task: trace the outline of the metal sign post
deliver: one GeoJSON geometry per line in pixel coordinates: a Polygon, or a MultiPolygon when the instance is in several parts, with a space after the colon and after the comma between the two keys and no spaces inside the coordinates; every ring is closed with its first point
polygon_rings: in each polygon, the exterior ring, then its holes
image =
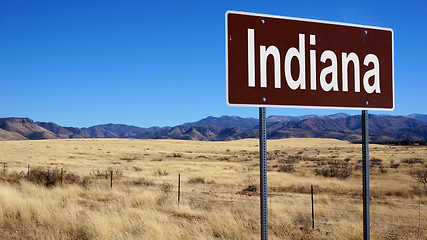
{"type": "Polygon", "coordinates": [[[260,204],[261,226],[261,240],[268,240],[268,232],[267,199],[267,163],[266,156],[267,158],[266,143],[266,107],[259,107],[259,131],[260,165],[260,204]]]}
{"type": "Polygon", "coordinates": [[[369,208],[370,210],[369,203],[370,198],[369,191],[369,151],[368,128],[368,110],[362,110],[362,166],[363,188],[363,240],[370,240],[370,213],[369,208]]]}

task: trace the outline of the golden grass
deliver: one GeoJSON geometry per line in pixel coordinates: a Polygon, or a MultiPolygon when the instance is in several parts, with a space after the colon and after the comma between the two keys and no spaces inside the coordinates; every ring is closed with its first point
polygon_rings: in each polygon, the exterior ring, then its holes
{"type": "MultiPolygon", "coordinates": [[[[250,139],[228,142],[210,142],[166,140],[102,139],[68,139],[62,140],[14,141],[0,141],[0,163],[7,163],[5,173],[0,167],[0,235],[5,239],[260,239],[259,194],[242,191],[250,185],[259,185],[258,139],[250,139]],[[31,168],[63,169],[80,177],[80,183],[46,187],[30,183],[26,178],[29,163],[31,168]],[[181,173],[181,203],[177,205],[177,175],[181,173]],[[110,188],[109,171],[114,171],[113,188],[110,188]]],[[[360,165],[361,145],[330,139],[284,139],[268,141],[269,239],[362,239],[362,226],[361,169],[355,170],[360,165]],[[314,174],[314,169],[330,160],[346,160],[353,170],[352,174],[345,179],[319,177],[314,174]],[[315,188],[315,230],[311,229],[310,184],[315,188]],[[281,165],[289,163],[291,158],[295,167],[295,172],[287,173],[279,171],[281,165]]],[[[371,239],[427,239],[427,199],[425,195],[414,195],[410,189],[418,183],[408,174],[411,169],[423,169],[427,163],[427,146],[388,146],[371,144],[369,157],[380,159],[385,172],[381,172],[379,165],[371,165],[371,239]],[[424,159],[424,163],[407,164],[402,161],[412,157],[424,159]],[[392,163],[400,163],[399,168],[391,168],[392,163]]]]}

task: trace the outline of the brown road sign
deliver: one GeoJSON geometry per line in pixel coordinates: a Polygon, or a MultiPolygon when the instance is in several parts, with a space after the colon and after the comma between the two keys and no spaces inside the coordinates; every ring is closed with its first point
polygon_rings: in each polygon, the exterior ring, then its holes
{"type": "Polygon", "coordinates": [[[332,108],[378,110],[394,110],[393,35],[393,30],[386,28],[294,18],[268,15],[228,11],[226,17],[226,86],[227,103],[231,106],[318,108],[332,108]]]}

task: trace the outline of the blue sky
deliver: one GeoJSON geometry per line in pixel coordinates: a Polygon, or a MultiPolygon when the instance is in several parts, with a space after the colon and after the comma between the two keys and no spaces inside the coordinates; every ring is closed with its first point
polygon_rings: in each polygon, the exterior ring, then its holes
{"type": "MultiPolygon", "coordinates": [[[[246,117],[258,117],[258,108],[228,107],[225,102],[225,11],[233,10],[386,27],[394,29],[395,53],[395,110],[391,112],[371,111],[376,114],[406,115],[413,113],[427,114],[427,13],[427,1],[209,1],[51,1],[12,1],[0,0],[0,117],[29,117],[36,121],[51,121],[64,126],[86,127],[104,123],[121,123],[145,127],[156,126],[172,126],[210,116],[235,115],[246,117]]],[[[345,112],[354,115],[361,111],[295,109],[285,108],[278,109],[268,108],[267,115],[297,115],[312,114],[327,115],[339,112],[345,112]]]]}

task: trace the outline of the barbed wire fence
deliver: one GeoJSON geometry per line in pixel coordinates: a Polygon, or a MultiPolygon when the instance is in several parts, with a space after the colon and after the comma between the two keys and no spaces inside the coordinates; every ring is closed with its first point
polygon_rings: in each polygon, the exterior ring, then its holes
{"type": "MultiPolygon", "coordinates": [[[[387,201],[390,206],[398,206],[405,209],[406,215],[401,212],[393,214],[381,212],[377,210],[378,206],[384,206],[379,203],[372,202],[371,207],[371,227],[384,226],[411,229],[417,232],[417,236],[427,231],[427,208],[426,204],[420,201],[417,204],[413,198],[413,203],[402,203],[401,199],[388,197],[387,201]]],[[[349,204],[357,204],[362,202],[361,196],[339,196],[335,195],[328,198],[329,203],[319,203],[319,196],[327,196],[328,192],[322,192],[318,194],[314,194],[314,221],[316,226],[332,226],[338,221],[350,218],[360,218],[362,221],[362,205],[360,204],[360,210],[341,208],[338,206],[345,206],[349,204]]],[[[1,162],[0,165],[3,169],[0,172],[0,182],[4,175],[11,173],[21,174],[19,175],[29,178],[32,169],[42,169],[46,170],[48,174],[61,173],[61,187],[62,185],[62,174],[72,172],[74,167],[58,165],[46,166],[46,164],[40,164],[17,162],[1,162]]],[[[283,204],[283,196],[269,189],[269,205],[270,218],[277,214],[291,214],[295,216],[303,215],[310,219],[313,213],[310,198],[310,191],[304,192],[299,192],[298,194],[306,195],[306,199],[303,204],[295,202],[285,202],[288,206],[284,212],[275,212],[273,205],[283,204]]],[[[211,201],[234,204],[237,202],[250,202],[254,204],[260,200],[256,197],[243,197],[237,193],[233,192],[227,193],[232,197],[224,197],[216,196],[211,200],[195,195],[193,191],[184,187],[178,182],[173,184],[180,184],[179,193],[181,203],[185,197],[190,198],[198,197],[197,201],[207,203],[211,201]]],[[[101,180],[105,178],[106,183],[106,187],[112,188],[113,184],[113,170],[108,169],[82,173],[76,173],[82,175],[91,175],[101,180]]],[[[118,175],[123,174],[122,170],[117,170],[118,175]]],[[[182,173],[180,177],[178,181],[182,180],[182,173]]]]}

